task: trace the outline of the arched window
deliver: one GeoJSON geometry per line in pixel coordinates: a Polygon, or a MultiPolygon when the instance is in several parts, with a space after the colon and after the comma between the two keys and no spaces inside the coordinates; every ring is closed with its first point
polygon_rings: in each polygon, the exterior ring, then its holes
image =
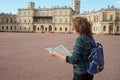
{"type": "Polygon", "coordinates": [[[119,32],[119,26],[117,26],[117,32],[119,32]]]}
{"type": "Polygon", "coordinates": [[[57,27],[55,27],[55,31],[57,31],[57,27]]]}
{"type": "Polygon", "coordinates": [[[4,29],[4,26],[2,26],[2,29],[4,29]]]}
{"type": "Polygon", "coordinates": [[[49,25],[49,32],[52,32],[52,27],[53,26],[49,25]]]}
{"type": "Polygon", "coordinates": [[[47,26],[45,29],[45,32],[47,32],[47,26]]]}
{"type": "Polygon", "coordinates": [[[65,31],[67,31],[67,27],[66,26],[65,31]]]}
{"type": "Polygon", "coordinates": [[[16,31],[16,27],[15,25],[15,29],[16,31]]]}
{"type": "Polygon", "coordinates": [[[6,29],[8,29],[8,26],[6,26],[6,29]]]}
{"type": "Polygon", "coordinates": [[[12,31],[12,27],[11,25],[11,29],[12,31]]]}
{"type": "Polygon", "coordinates": [[[60,27],[60,31],[62,31],[62,27],[60,27]]]}
{"type": "Polygon", "coordinates": [[[44,30],[44,26],[42,25],[41,25],[41,28],[40,28],[43,34],[44,30]]]}
{"type": "Polygon", "coordinates": [[[103,31],[106,31],[106,26],[104,26],[103,29],[103,31]]]}
{"type": "Polygon", "coordinates": [[[38,26],[38,30],[39,32],[39,28],[38,26]]]}

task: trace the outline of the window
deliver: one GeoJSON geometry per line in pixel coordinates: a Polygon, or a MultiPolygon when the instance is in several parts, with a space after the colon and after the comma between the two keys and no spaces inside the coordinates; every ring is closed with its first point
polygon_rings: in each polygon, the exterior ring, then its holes
{"type": "Polygon", "coordinates": [[[24,11],[24,16],[26,16],[26,13],[24,11]]]}
{"type": "Polygon", "coordinates": [[[47,11],[46,16],[48,16],[49,12],[48,13],[47,11]]]}
{"type": "Polygon", "coordinates": [[[21,26],[20,29],[21,31],[21,26]]]}
{"type": "Polygon", "coordinates": [[[8,23],[8,17],[6,20],[6,23],[8,23]]]}
{"type": "Polygon", "coordinates": [[[2,18],[2,23],[4,23],[4,18],[2,18]]]}
{"type": "Polygon", "coordinates": [[[57,31],[57,27],[55,27],[55,31],[57,31]]]}
{"type": "Polygon", "coordinates": [[[62,27],[60,27],[60,31],[62,31],[62,27]]]}
{"type": "Polygon", "coordinates": [[[19,17],[21,14],[21,12],[19,12],[19,17]]]}
{"type": "Polygon", "coordinates": [[[4,29],[4,26],[2,26],[2,29],[4,29]]]}
{"type": "Polygon", "coordinates": [[[117,26],[117,32],[119,32],[119,26],[117,26]]]}
{"type": "Polygon", "coordinates": [[[15,25],[15,29],[16,31],[16,27],[15,25]]]}
{"type": "Polygon", "coordinates": [[[44,31],[44,27],[45,26],[41,25],[41,30],[44,31]]]}
{"type": "Polygon", "coordinates": [[[46,21],[49,23],[49,20],[46,21]]]}
{"type": "Polygon", "coordinates": [[[93,27],[93,31],[95,31],[95,27],[93,27]]]}
{"type": "Polygon", "coordinates": [[[60,11],[60,16],[62,13],[62,11],[60,11]]]}
{"type": "Polygon", "coordinates": [[[30,26],[29,29],[30,31],[30,26]]]}
{"type": "Polygon", "coordinates": [[[65,19],[65,23],[67,23],[67,19],[65,19]]]}
{"type": "Polygon", "coordinates": [[[30,12],[28,12],[28,16],[30,16],[30,12]]]}
{"type": "Polygon", "coordinates": [[[13,22],[16,23],[16,20],[13,22]]]}
{"type": "Polygon", "coordinates": [[[119,12],[117,12],[116,15],[116,20],[119,20],[119,12]]]}
{"type": "Polygon", "coordinates": [[[113,20],[113,15],[110,15],[110,20],[113,20]]]}
{"type": "Polygon", "coordinates": [[[57,11],[54,11],[54,14],[57,14],[57,11]]]}
{"type": "Polygon", "coordinates": [[[96,22],[98,22],[98,16],[96,16],[96,22]]]}
{"type": "Polygon", "coordinates": [[[21,24],[21,19],[19,21],[21,24]]]}
{"type": "Polygon", "coordinates": [[[47,32],[47,28],[45,28],[45,32],[47,32]]]}
{"type": "Polygon", "coordinates": [[[8,29],[8,26],[6,26],[6,29],[8,29]]]}
{"type": "Polygon", "coordinates": [[[11,25],[11,29],[12,31],[12,27],[11,25]]]}
{"type": "Polygon", "coordinates": [[[24,30],[26,30],[26,27],[24,27],[24,30]]]}
{"type": "Polygon", "coordinates": [[[39,32],[39,27],[38,30],[39,32]]]}
{"type": "Polygon", "coordinates": [[[66,26],[65,31],[67,31],[67,27],[66,26]]]}
{"type": "Polygon", "coordinates": [[[25,18],[24,23],[26,23],[26,19],[25,18]]]}
{"type": "Polygon", "coordinates": [[[30,20],[29,18],[29,22],[30,24],[30,20]]]}
{"type": "Polygon", "coordinates": [[[54,22],[57,23],[57,19],[56,18],[54,22]]]}
{"type": "Polygon", "coordinates": [[[107,13],[103,13],[103,21],[106,20],[107,20],[107,13]]]}
{"type": "Polygon", "coordinates": [[[10,23],[12,23],[12,17],[10,20],[10,23]]]}
{"type": "Polygon", "coordinates": [[[44,16],[44,13],[42,13],[42,16],[44,16]]]}
{"type": "Polygon", "coordinates": [[[52,11],[51,14],[52,15],[53,15],[52,11]]]}
{"type": "Polygon", "coordinates": [[[103,29],[103,31],[106,31],[106,26],[104,26],[103,29]]]}
{"type": "Polygon", "coordinates": [[[62,19],[60,19],[60,23],[62,23],[62,19]]]}
{"type": "Polygon", "coordinates": [[[66,16],[67,15],[67,11],[65,11],[66,16]]]}

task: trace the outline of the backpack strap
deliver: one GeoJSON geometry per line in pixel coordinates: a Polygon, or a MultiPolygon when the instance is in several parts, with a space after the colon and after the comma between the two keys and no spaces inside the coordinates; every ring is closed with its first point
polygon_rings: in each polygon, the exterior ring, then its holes
{"type": "MultiPolygon", "coordinates": [[[[89,37],[85,35],[84,37],[86,37],[91,43],[92,47],[90,48],[95,47],[96,47],[96,44],[94,39],[89,37]]],[[[88,57],[88,60],[90,60],[90,59],[93,54],[93,53],[92,51],[88,57]]]]}
{"type": "Polygon", "coordinates": [[[91,43],[93,48],[94,47],[96,46],[96,44],[94,39],[89,37],[85,35],[84,37],[86,37],[91,43]]]}

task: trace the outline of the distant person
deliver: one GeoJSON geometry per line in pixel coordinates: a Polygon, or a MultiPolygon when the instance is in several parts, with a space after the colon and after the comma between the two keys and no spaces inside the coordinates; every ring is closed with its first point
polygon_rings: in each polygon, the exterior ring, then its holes
{"type": "Polygon", "coordinates": [[[78,36],[76,39],[75,45],[74,45],[73,49],[72,56],[63,56],[55,52],[50,52],[51,55],[57,57],[58,57],[64,60],[68,63],[73,64],[73,74],[74,72],[73,80],[93,80],[94,75],[89,75],[91,74],[87,73],[86,69],[85,64],[88,59],[88,57],[89,51],[92,45],[91,46],[91,42],[84,36],[87,36],[92,39],[94,40],[93,37],[91,29],[91,26],[87,19],[83,17],[76,17],[73,21],[73,28],[78,36]]]}

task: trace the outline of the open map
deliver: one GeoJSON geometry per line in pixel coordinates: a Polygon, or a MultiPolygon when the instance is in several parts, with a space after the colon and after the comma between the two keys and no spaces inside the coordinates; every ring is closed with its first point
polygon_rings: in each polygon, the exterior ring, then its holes
{"type": "Polygon", "coordinates": [[[71,56],[72,55],[65,46],[61,45],[60,45],[55,48],[53,48],[51,47],[45,49],[52,52],[55,52],[64,56],[71,56]]]}

